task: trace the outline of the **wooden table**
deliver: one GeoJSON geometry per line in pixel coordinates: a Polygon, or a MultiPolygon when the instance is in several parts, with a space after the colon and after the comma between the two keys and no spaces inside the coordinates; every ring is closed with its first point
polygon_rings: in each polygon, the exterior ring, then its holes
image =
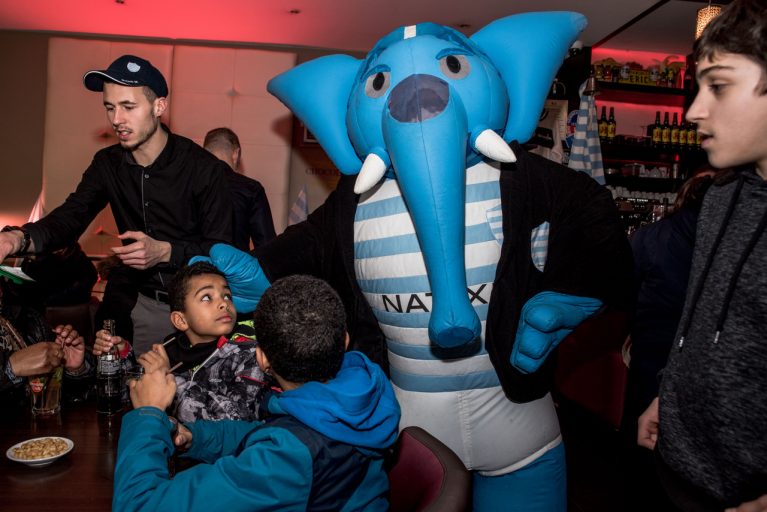
{"type": "Polygon", "coordinates": [[[114,469],[121,414],[109,417],[96,413],[95,402],[63,403],[60,414],[49,418],[33,417],[29,410],[0,412],[0,509],[14,512],[50,510],[63,511],[109,511],[111,507],[114,469]],[[46,467],[34,468],[8,459],[5,454],[7,449],[18,442],[45,435],[56,435],[71,439],[75,446],[70,453],[46,467]]]}

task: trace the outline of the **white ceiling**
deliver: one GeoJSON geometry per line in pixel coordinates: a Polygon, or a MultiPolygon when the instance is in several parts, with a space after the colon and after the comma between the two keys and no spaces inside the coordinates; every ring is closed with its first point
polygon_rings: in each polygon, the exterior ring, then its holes
{"type": "Polygon", "coordinates": [[[580,38],[586,46],[592,46],[647,9],[657,4],[664,4],[652,14],[604,45],[611,48],[657,51],[684,55],[690,52],[693,39],[695,11],[702,4],[691,1],[675,0],[511,0],[171,0],[72,0],[68,2],[55,2],[51,0],[0,0],[0,29],[125,36],[183,40],[291,45],[361,51],[368,51],[379,38],[398,26],[430,21],[455,27],[469,35],[495,19],[519,12],[549,10],[575,10],[587,16],[590,23],[580,38]]]}

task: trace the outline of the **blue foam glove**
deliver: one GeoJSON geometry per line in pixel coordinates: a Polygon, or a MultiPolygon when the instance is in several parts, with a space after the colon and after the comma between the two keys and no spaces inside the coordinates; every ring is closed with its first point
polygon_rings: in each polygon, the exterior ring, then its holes
{"type": "Polygon", "coordinates": [[[210,251],[210,257],[196,256],[190,259],[189,264],[201,261],[205,261],[212,264],[224,273],[232,292],[233,302],[238,313],[248,313],[254,311],[263,293],[270,285],[260,266],[258,260],[249,254],[226,244],[215,244],[210,251]]]}
{"type": "Polygon", "coordinates": [[[516,336],[516,340],[511,355],[511,364],[523,373],[531,373],[537,371],[554,348],[579,324],[594,313],[602,306],[602,302],[594,298],[582,297],[547,291],[536,294],[523,307],[516,336]]]}

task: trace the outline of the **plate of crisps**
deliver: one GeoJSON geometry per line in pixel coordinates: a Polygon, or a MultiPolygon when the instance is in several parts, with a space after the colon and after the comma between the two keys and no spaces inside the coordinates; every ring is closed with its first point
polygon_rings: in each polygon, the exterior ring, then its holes
{"type": "Polygon", "coordinates": [[[16,444],[10,447],[6,452],[6,456],[11,460],[25,464],[31,467],[43,467],[50,464],[69,453],[74,448],[74,442],[67,438],[52,436],[47,436],[30,439],[16,444]]]}

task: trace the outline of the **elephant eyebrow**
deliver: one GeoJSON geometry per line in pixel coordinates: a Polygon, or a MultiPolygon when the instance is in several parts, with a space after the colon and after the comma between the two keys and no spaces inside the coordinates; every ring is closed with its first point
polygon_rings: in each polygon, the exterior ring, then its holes
{"type": "Polygon", "coordinates": [[[438,60],[443,58],[449,55],[475,55],[466,48],[451,47],[453,48],[447,48],[443,49],[437,54],[436,59],[438,60]]]}
{"type": "Polygon", "coordinates": [[[380,72],[389,72],[391,67],[381,64],[379,64],[369,70],[362,75],[361,80],[364,82],[369,77],[380,72]]]}

